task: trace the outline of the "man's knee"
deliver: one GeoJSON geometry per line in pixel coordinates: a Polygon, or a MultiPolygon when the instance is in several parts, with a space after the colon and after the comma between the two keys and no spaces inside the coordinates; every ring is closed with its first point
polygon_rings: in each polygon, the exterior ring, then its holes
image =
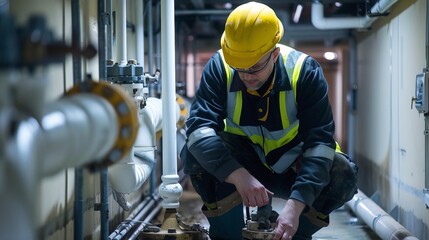
{"type": "Polygon", "coordinates": [[[358,169],[357,166],[344,155],[340,153],[336,153],[334,159],[333,165],[330,172],[330,182],[324,189],[314,203],[313,206],[317,211],[326,215],[338,208],[342,206],[354,196],[357,192],[358,169]]]}
{"type": "Polygon", "coordinates": [[[358,169],[357,165],[350,160],[346,155],[340,153],[336,153],[334,159],[333,165],[330,174],[331,180],[328,186],[328,190],[330,195],[335,198],[343,201],[344,203],[348,201],[357,193],[358,169]]]}

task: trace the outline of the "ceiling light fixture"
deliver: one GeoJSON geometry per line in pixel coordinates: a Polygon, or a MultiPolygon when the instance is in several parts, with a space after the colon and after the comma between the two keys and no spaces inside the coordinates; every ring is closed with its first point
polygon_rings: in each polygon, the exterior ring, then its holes
{"type": "Polygon", "coordinates": [[[229,2],[228,2],[224,4],[224,8],[227,9],[231,9],[232,8],[232,4],[229,2]]]}
{"type": "Polygon", "coordinates": [[[303,9],[303,6],[300,4],[298,4],[296,8],[295,12],[293,16],[293,21],[294,23],[298,23],[303,9]]]}
{"type": "Polygon", "coordinates": [[[324,58],[327,60],[332,61],[337,59],[337,54],[334,52],[325,52],[324,54],[324,58]]]}

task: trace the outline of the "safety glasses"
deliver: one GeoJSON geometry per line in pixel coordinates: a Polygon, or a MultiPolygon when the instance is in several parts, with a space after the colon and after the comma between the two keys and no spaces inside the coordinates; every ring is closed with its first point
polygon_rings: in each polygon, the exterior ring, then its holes
{"type": "Polygon", "coordinates": [[[274,51],[275,50],[271,51],[269,56],[267,60],[260,66],[252,66],[251,68],[245,69],[236,68],[232,67],[233,69],[239,73],[254,74],[255,74],[263,70],[268,64],[271,59],[272,54],[274,51]]]}

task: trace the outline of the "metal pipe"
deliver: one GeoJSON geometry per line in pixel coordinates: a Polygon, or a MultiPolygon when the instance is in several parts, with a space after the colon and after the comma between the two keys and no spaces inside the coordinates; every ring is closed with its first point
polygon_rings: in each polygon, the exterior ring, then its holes
{"type": "MultiPolygon", "coordinates": [[[[152,22],[153,17],[151,15],[149,22],[149,26],[148,30],[150,31],[149,38],[149,59],[151,59],[151,64],[153,64],[153,47],[154,49],[153,42],[153,20],[152,22]]],[[[158,163],[159,162],[155,162],[151,175],[151,179],[149,187],[150,189],[150,193],[154,193],[156,190],[156,186],[158,178],[159,177],[156,171],[158,163]]],[[[162,88],[162,81],[160,81],[159,84],[153,84],[149,85],[149,96],[160,97],[160,93],[162,88]]],[[[156,15],[155,19],[156,29],[159,29],[160,21],[160,1],[156,1],[155,11],[156,15]]],[[[156,52],[158,56],[161,54],[161,42],[160,33],[157,33],[156,40],[156,52]]],[[[158,57],[154,67],[158,70],[161,65],[160,61],[160,57],[158,57]]],[[[148,65],[149,73],[153,69],[153,65],[148,65]]],[[[153,11],[153,8],[151,6],[150,11],[153,11]]],[[[160,148],[162,151],[162,144],[160,148]]]]}
{"type": "MultiPolygon", "coordinates": [[[[41,129],[37,134],[37,141],[35,141],[35,154],[43,160],[39,163],[40,175],[45,176],[53,175],[64,168],[82,166],[92,162],[101,161],[111,150],[118,138],[119,125],[116,113],[112,105],[106,100],[98,96],[87,94],[82,94],[64,98],[46,107],[47,111],[45,115],[41,119],[41,129]],[[51,150],[46,151],[47,147],[51,150]],[[109,129],[112,131],[105,131],[109,129]],[[67,142],[70,144],[63,144],[67,142]]],[[[80,172],[76,178],[81,178],[80,172]]],[[[77,191],[82,191],[78,188],[77,191]]]]}
{"type": "MultiPolygon", "coordinates": [[[[145,226],[152,221],[152,220],[159,212],[163,204],[162,203],[162,199],[157,193],[152,197],[154,197],[156,205],[155,206],[150,208],[150,212],[145,215],[146,217],[141,223],[138,228],[135,229],[133,233],[128,239],[129,240],[135,240],[140,234],[144,229],[145,226]]],[[[189,177],[187,175],[183,175],[179,178],[178,182],[181,183],[186,179],[189,177]]]]}
{"type": "Polygon", "coordinates": [[[106,27],[105,16],[106,12],[105,7],[105,1],[107,0],[98,0],[98,10],[97,8],[98,14],[98,51],[99,73],[99,77],[102,81],[107,79],[106,56],[107,49],[106,42],[106,27]]]}
{"type": "Polygon", "coordinates": [[[109,198],[108,183],[108,169],[105,167],[100,170],[100,226],[100,239],[108,239],[109,231],[109,201],[108,196],[109,198]]]}
{"type": "Polygon", "coordinates": [[[126,222],[125,223],[123,222],[124,227],[122,227],[121,231],[116,235],[111,235],[115,238],[109,238],[112,239],[121,239],[126,236],[129,232],[136,224],[140,224],[138,228],[131,235],[128,239],[129,240],[135,239],[140,233],[144,226],[142,227],[141,228],[142,223],[143,225],[147,223],[146,220],[141,221],[144,217],[146,219],[149,214],[158,206],[160,205],[161,199],[156,193],[155,195],[151,195],[146,197],[145,199],[145,203],[141,210],[137,212],[137,215],[127,218],[126,222]]]}
{"type": "Polygon", "coordinates": [[[346,204],[356,215],[358,217],[364,221],[378,236],[384,240],[394,240],[398,239],[405,240],[419,240],[413,236],[408,230],[401,225],[392,217],[381,208],[369,198],[362,192],[358,189],[358,193],[354,195],[353,199],[346,203],[346,204]]]}
{"type": "Polygon", "coordinates": [[[80,30],[81,32],[80,21],[80,7],[79,0],[72,0],[71,4],[72,18],[72,46],[73,50],[72,54],[73,66],[73,84],[79,84],[82,80],[82,71],[81,50],[80,52],[81,46],[81,37],[80,30]]]}
{"type": "MultiPolygon", "coordinates": [[[[146,197],[130,215],[127,219],[123,221],[109,237],[109,239],[121,239],[127,235],[131,229],[133,229],[136,224],[140,224],[127,239],[132,240],[137,238],[146,225],[146,224],[150,222],[159,211],[161,207],[161,203],[162,199],[157,191],[156,192],[146,197]],[[142,222],[142,218],[145,218],[142,222]]],[[[180,184],[189,177],[186,175],[182,175],[179,180],[180,184]]]]}
{"type": "Polygon", "coordinates": [[[424,201],[425,203],[427,208],[429,208],[429,158],[428,154],[429,156],[428,150],[429,152],[429,117],[426,113],[425,115],[425,129],[424,133],[425,137],[425,188],[423,189],[424,197],[424,201]]]}
{"type": "MultiPolygon", "coordinates": [[[[105,0],[98,0],[98,17],[99,21],[98,24],[98,28],[99,60],[99,77],[102,81],[107,79],[106,54],[107,50],[106,41],[106,4],[105,0]]],[[[100,201],[99,205],[100,217],[100,239],[107,239],[109,231],[109,203],[108,199],[109,195],[108,186],[108,172],[107,167],[102,167],[100,170],[100,201]]]]}
{"type": "Polygon", "coordinates": [[[115,239],[119,236],[123,237],[134,225],[137,222],[141,219],[144,212],[142,211],[146,206],[146,205],[154,198],[150,196],[148,197],[147,197],[141,202],[139,204],[124,221],[120,224],[118,226],[109,236],[109,239],[115,239]]]}
{"type": "Polygon", "coordinates": [[[367,17],[351,17],[331,18],[324,18],[324,8],[322,2],[317,1],[312,4],[311,15],[312,22],[315,27],[319,29],[332,29],[355,28],[366,28],[367,17]]]}
{"type": "Polygon", "coordinates": [[[108,20],[108,21],[106,25],[106,52],[107,54],[106,59],[113,59],[113,52],[112,48],[113,43],[112,38],[113,38],[112,33],[112,0],[106,0],[106,12],[107,16],[103,19],[108,20]]]}
{"type": "Polygon", "coordinates": [[[233,10],[208,10],[198,9],[196,10],[181,10],[175,11],[175,15],[177,16],[196,15],[202,15],[206,16],[215,15],[225,15],[226,18],[232,11],[233,10]]]}
{"type": "MultiPolygon", "coordinates": [[[[427,208],[429,208],[429,113],[426,113],[425,116],[425,132],[424,130],[425,136],[425,188],[423,189],[424,197],[424,201],[427,208]]],[[[428,33],[429,27],[429,3],[427,0],[426,3],[426,35],[425,33],[426,39],[425,38],[426,44],[426,66],[424,70],[428,75],[429,73],[429,35],[428,37],[429,31],[428,33]]]]}
{"type": "Polygon", "coordinates": [[[87,94],[83,94],[60,99],[56,102],[46,106],[46,113],[41,119],[41,125],[44,130],[40,132],[38,137],[42,145],[39,155],[43,161],[39,163],[41,175],[46,176],[50,176],[67,167],[73,167],[86,165],[90,161],[101,161],[100,159],[108,153],[117,140],[118,132],[113,131],[118,128],[118,124],[117,116],[113,107],[108,101],[98,96],[87,94]],[[105,131],[108,129],[113,129],[110,131],[105,131]],[[48,147],[51,150],[47,151],[48,147]],[[63,144],[67,142],[70,144],[63,144]]]}
{"type": "Polygon", "coordinates": [[[144,27],[143,6],[143,0],[135,0],[136,2],[136,10],[135,8],[136,14],[136,57],[137,63],[143,67],[143,73],[144,71],[144,27]]]}
{"type": "MultiPolygon", "coordinates": [[[[429,26],[429,4],[427,1],[426,4],[426,31],[425,38],[426,50],[425,54],[426,60],[426,69],[429,70],[429,38],[428,34],[429,26]]],[[[427,151],[426,152],[427,154],[427,151]]]]}
{"type": "Polygon", "coordinates": [[[175,104],[176,100],[175,85],[176,80],[175,75],[175,53],[174,4],[174,0],[161,0],[161,20],[162,18],[161,28],[162,63],[161,74],[163,81],[162,93],[163,113],[163,135],[162,141],[163,167],[162,183],[159,189],[160,196],[163,198],[162,204],[164,208],[179,208],[179,199],[183,192],[182,186],[178,182],[179,177],[177,173],[177,153],[175,112],[176,114],[175,104]]]}
{"type": "MultiPolygon", "coordinates": [[[[156,60],[154,64],[156,69],[159,69],[161,65],[161,32],[157,30],[155,38],[157,40],[155,41],[156,45],[155,47],[156,51],[155,50],[156,55],[155,60],[156,60]]],[[[161,5],[160,1],[156,1],[155,11],[156,15],[155,20],[155,29],[160,29],[161,21],[161,5]]],[[[152,90],[153,96],[157,96],[159,97],[162,90],[162,84],[152,85],[153,86],[152,90]]]]}
{"type": "Polygon", "coordinates": [[[153,14],[152,16],[153,7],[152,9],[153,2],[154,1],[150,0],[148,2],[147,10],[148,28],[148,65],[147,72],[150,74],[154,73],[153,68],[153,24],[153,14]]]}
{"type": "Polygon", "coordinates": [[[117,6],[117,18],[116,25],[117,29],[116,34],[117,32],[116,43],[117,57],[117,61],[120,66],[123,66],[127,64],[127,47],[126,16],[126,0],[119,0],[117,6]]]}
{"type": "MultiPolygon", "coordinates": [[[[154,199],[154,201],[150,202],[150,206],[147,207],[146,211],[141,210],[143,211],[141,212],[145,214],[141,216],[146,218],[142,221],[139,221],[140,225],[137,228],[131,235],[128,239],[129,240],[133,240],[137,239],[140,234],[143,230],[146,225],[153,219],[153,213],[155,209],[159,209],[161,200],[163,200],[158,196],[157,195],[154,199]],[[150,218],[148,217],[149,215],[150,217],[150,218]]],[[[142,219],[141,217],[139,220],[142,219]]],[[[136,222],[138,221],[133,221],[136,222]]]]}
{"type": "MultiPolygon", "coordinates": [[[[13,190],[8,191],[5,198],[12,201],[2,202],[4,198],[0,198],[1,205],[14,208],[19,203],[23,203],[19,210],[14,211],[12,218],[2,207],[2,213],[9,218],[6,222],[14,223],[17,216],[26,218],[19,221],[20,230],[13,235],[21,236],[21,231],[31,235],[36,232],[27,232],[26,225],[36,219],[32,213],[38,211],[37,205],[39,197],[36,191],[40,179],[48,175],[52,175],[69,167],[79,167],[95,159],[99,160],[104,158],[113,146],[116,141],[119,129],[117,125],[117,118],[114,108],[105,100],[92,94],[81,94],[83,95],[67,96],[46,106],[44,115],[37,121],[33,118],[28,118],[16,122],[16,127],[13,135],[5,144],[7,150],[3,160],[2,176],[7,178],[11,181],[13,190]],[[107,134],[106,129],[112,129],[113,135],[107,134]],[[12,200],[10,196],[21,196],[16,199],[12,200]],[[9,168],[9,162],[13,163],[9,168]]],[[[76,188],[76,195],[83,195],[82,188],[76,188]]],[[[79,219],[78,213],[83,204],[76,207],[77,212],[76,219],[79,219]]],[[[5,237],[3,233],[15,228],[9,228],[0,234],[5,237]]],[[[75,237],[79,237],[80,230],[78,228],[75,237]]],[[[76,175],[76,181],[80,180],[82,176],[76,175]]],[[[32,239],[32,237],[20,238],[18,239],[32,239]]],[[[27,226],[37,226],[31,224],[27,226]]]]}
{"type": "MultiPolygon", "coordinates": [[[[72,55],[73,67],[73,84],[78,85],[82,80],[81,57],[80,51],[81,47],[80,40],[81,36],[80,35],[80,7],[79,0],[72,0],[71,4],[72,20],[72,43],[73,51],[72,55]]],[[[84,179],[83,174],[83,168],[75,168],[74,172],[75,174],[75,178],[74,182],[75,188],[74,211],[74,240],[83,239],[83,213],[84,209],[83,190],[83,184],[84,179]]]]}
{"type": "Polygon", "coordinates": [[[83,239],[83,213],[84,209],[83,192],[83,169],[81,168],[76,168],[74,172],[75,174],[75,189],[74,210],[74,235],[73,235],[75,240],[83,239]]]}

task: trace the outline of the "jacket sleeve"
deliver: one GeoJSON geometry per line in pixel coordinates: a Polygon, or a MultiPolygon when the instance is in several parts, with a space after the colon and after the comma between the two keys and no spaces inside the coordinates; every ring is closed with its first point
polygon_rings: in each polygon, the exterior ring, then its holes
{"type": "Polygon", "coordinates": [[[204,67],[200,83],[197,90],[196,95],[191,107],[189,116],[186,122],[188,140],[196,135],[198,136],[196,141],[188,141],[187,146],[189,151],[203,168],[208,172],[216,177],[219,181],[224,181],[229,174],[240,167],[239,163],[234,159],[221,139],[216,133],[224,130],[224,120],[227,115],[226,109],[227,93],[227,86],[226,73],[219,53],[215,53],[204,67]],[[200,131],[205,128],[205,132],[210,132],[215,134],[193,134],[200,131]]]}
{"type": "Polygon", "coordinates": [[[308,56],[301,70],[300,78],[297,84],[297,94],[296,98],[298,107],[299,131],[299,135],[303,143],[303,157],[301,160],[301,166],[294,184],[292,187],[291,198],[301,201],[308,205],[312,205],[315,199],[329,182],[330,178],[329,172],[332,167],[336,144],[334,139],[335,123],[334,125],[333,115],[329,101],[328,94],[328,85],[323,73],[321,66],[311,57],[308,56]]]}

